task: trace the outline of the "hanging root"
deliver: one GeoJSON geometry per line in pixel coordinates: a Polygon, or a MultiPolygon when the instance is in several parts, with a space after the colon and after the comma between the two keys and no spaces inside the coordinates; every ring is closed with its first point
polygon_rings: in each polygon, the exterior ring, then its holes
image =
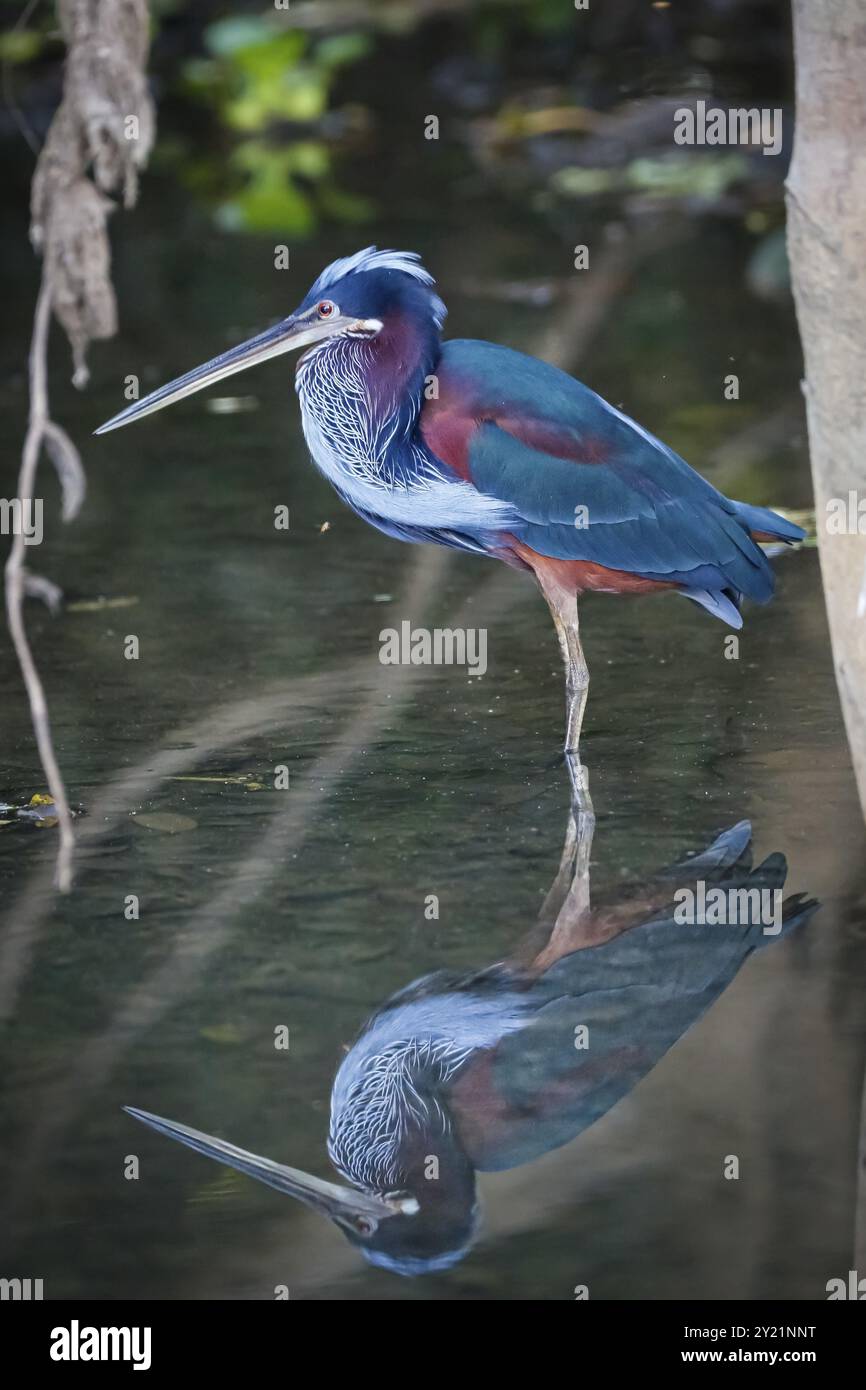
{"type": "MultiPolygon", "coordinates": [[[[107,194],[120,191],[125,207],[135,203],[139,168],[145,163],[153,141],[154,113],[146,83],[149,19],[146,0],[58,0],[58,13],[68,51],[62,99],[37,162],[31,193],[31,241],[44,258],[29,359],[30,413],[18,482],[17,500],[22,509],[34,503],[39,457],[44,446],[61,482],[63,521],[73,520],[84,499],[86,482],[80,455],[64,430],[50,419],[47,386],[47,345],[52,311],[63,326],[72,347],[75,386],[83,387],[87,382],[86,352],[89,342],[114,335],[117,325],[116,305],[111,280],[107,218],[114,205],[107,194]]],[[[55,584],[25,570],[25,528],[18,526],[5,568],[7,621],[25,684],[41,763],[57,810],[60,839],[55,884],[64,893],[71,887],[73,837],[71,812],[52,742],[45,695],[26,634],[22,611],[25,594],[40,597],[56,612],[63,596],[55,584]]]]}

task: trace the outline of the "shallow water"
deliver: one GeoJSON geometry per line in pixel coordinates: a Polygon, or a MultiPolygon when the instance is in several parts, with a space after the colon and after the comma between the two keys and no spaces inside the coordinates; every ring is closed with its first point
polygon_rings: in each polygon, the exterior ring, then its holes
{"type": "MultiPolygon", "coordinates": [[[[324,1175],[330,1081],[362,1022],[392,993],[434,968],[474,969],[509,955],[531,928],[559,863],[568,802],[560,750],[562,684],[553,632],[531,584],[482,560],[399,545],[352,518],[307,464],[285,361],[268,365],[236,387],[256,408],[215,416],[202,396],[123,433],[88,441],[88,431],[121,406],[121,377],[137,371],[148,389],[289,310],[320,266],[362,237],[330,231],[293,253],[292,271],[279,273],[263,240],[216,235],[171,187],[154,178],[140,211],[115,227],[122,337],[92,353],[92,389],[75,396],[59,344],[53,362],[57,414],[84,445],[91,491],[81,520],[63,531],[52,519],[36,565],[84,606],[55,621],[33,605],[27,619],[50,700],[55,743],[73,801],[83,805],[75,893],[59,904],[49,890],[56,836],[49,830],[0,829],[0,1006],[6,1029],[2,1104],[5,1273],[44,1278],[47,1298],[271,1298],[281,1284],[296,1298],[570,1299],[579,1283],[595,1298],[815,1298],[851,1264],[864,1037],[864,835],[836,696],[815,552],[784,557],[775,604],[748,612],[737,661],[725,659],[725,628],[680,599],[587,600],[581,612],[592,682],[584,745],[598,821],[591,868],[594,897],[703,848],[725,827],[750,818],[759,857],[778,850],[789,858],[788,890],[819,897],[822,909],[802,932],[749,959],[716,1005],[618,1106],[578,1138],[529,1165],[480,1178],[485,1215],[476,1247],[456,1269],[409,1281],[367,1266],[335,1230],[289,1200],[138,1128],[120,1109],[134,1104],[324,1175]],[[456,618],[489,631],[488,674],[380,667],[378,631],[403,619],[447,627],[456,618]],[[290,532],[273,530],[275,505],[291,507],[290,532]],[[272,1045],[277,1026],[291,1029],[288,1054],[272,1045]],[[123,659],[126,635],[139,636],[140,659],[123,659]],[[740,1157],[739,1181],[722,1178],[730,1154],[740,1157]],[[276,766],[289,767],[289,791],[273,788],[276,766]],[[124,919],[127,895],[140,898],[140,920],[124,919]],[[141,1159],[138,1182],[122,1176],[130,1154],[141,1159]],[[440,898],[439,921],[425,920],[427,895],[440,898]],[[131,600],[126,607],[93,608],[96,597],[131,600]]],[[[422,220],[422,200],[384,209],[379,241],[422,248],[451,307],[450,331],[536,349],[556,326],[565,364],[680,450],[726,492],[757,503],[809,505],[793,313],[755,301],[742,281],[748,238],[734,227],[687,220],[641,264],[595,334],[572,331],[573,294],[560,240],[479,193],[441,204],[436,228],[422,220]],[[541,275],[564,279],[551,307],[517,307],[473,294],[473,281],[541,275]],[[724,402],[721,383],[733,359],[742,379],[741,401],[724,402]]],[[[5,713],[0,798],[25,799],[42,787],[16,671],[5,643],[0,658],[5,713]]],[[[23,328],[31,307],[33,275],[12,225],[10,326],[23,328]]],[[[5,418],[21,419],[23,384],[13,371],[3,382],[5,418]]],[[[4,444],[3,481],[14,477],[14,431],[4,444]]]]}

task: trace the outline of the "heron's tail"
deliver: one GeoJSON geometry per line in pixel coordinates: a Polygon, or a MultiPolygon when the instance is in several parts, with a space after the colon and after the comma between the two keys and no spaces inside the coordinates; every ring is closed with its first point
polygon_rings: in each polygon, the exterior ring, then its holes
{"type": "Polygon", "coordinates": [[[588,949],[586,939],[561,950],[545,974],[546,988],[563,990],[563,975],[572,971],[582,990],[597,969],[602,977],[612,960],[624,985],[650,978],[661,961],[667,960],[670,974],[689,981],[689,990],[706,988],[708,982],[735,970],[747,955],[792,932],[807,921],[819,904],[802,894],[783,896],[788,867],[784,854],[775,851],[753,869],[751,847],[752,827],[744,820],[722,832],[701,854],[661,870],[648,885],[593,909],[590,922],[580,921],[583,938],[595,936],[597,942],[588,949]]]}
{"type": "Polygon", "coordinates": [[[733,503],[739,518],[751,531],[753,539],[760,541],[778,541],[790,544],[801,542],[806,539],[807,532],[799,525],[770,509],[736,501],[733,503]]]}

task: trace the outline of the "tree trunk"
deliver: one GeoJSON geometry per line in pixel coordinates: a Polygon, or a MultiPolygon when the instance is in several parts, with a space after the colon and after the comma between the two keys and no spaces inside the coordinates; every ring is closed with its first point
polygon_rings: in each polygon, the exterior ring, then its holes
{"type": "Polygon", "coordinates": [[[794,154],[788,182],[788,239],[795,299],[805,359],[805,390],[821,565],[837,681],[862,807],[866,818],[866,10],[862,0],[793,0],[797,107],[794,154]],[[840,532],[838,516],[842,508],[851,513],[846,532],[840,532]]]}

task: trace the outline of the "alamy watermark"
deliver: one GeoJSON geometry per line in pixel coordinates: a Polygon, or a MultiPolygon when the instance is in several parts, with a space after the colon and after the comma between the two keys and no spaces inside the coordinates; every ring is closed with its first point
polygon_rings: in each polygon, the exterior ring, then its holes
{"type": "Polygon", "coordinates": [[[0,1281],[0,1301],[41,1301],[43,1297],[43,1279],[21,1278],[10,1278],[2,1277],[0,1281]]]}
{"type": "Polygon", "coordinates": [[[698,100],[694,107],[680,107],[674,113],[674,140],[676,144],[695,146],[760,146],[765,156],[778,155],[782,147],[782,110],[765,108],[736,108],[728,109],[708,107],[704,100],[698,100]]]}
{"type": "Polygon", "coordinates": [[[39,545],[43,538],[43,499],[19,498],[0,499],[0,535],[22,535],[25,545],[39,545]]]}
{"type": "Polygon", "coordinates": [[[829,535],[866,535],[866,492],[862,496],[854,489],[850,489],[846,497],[836,497],[828,498],[825,505],[825,518],[826,530],[829,535]]]}
{"type": "Polygon", "coordinates": [[[783,894],[781,889],[734,888],[707,887],[706,881],[698,880],[693,887],[678,889],[674,895],[674,922],[683,925],[737,926],[762,926],[764,936],[777,936],[782,928],[783,894]]]}
{"type": "Polygon", "coordinates": [[[825,1285],[828,1301],[846,1300],[861,1301],[866,1300],[866,1278],[861,1278],[857,1270],[849,1270],[846,1278],[836,1277],[829,1280],[825,1285]]]}
{"type": "Polygon", "coordinates": [[[471,628],[439,629],[413,628],[410,621],[404,619],[399,628],[386,628],[379,632],[379,659],[382,665],[451,665],[466,666],[474,675],[483,676],[487,669],[487,630],[471,628]]]}
{"type": "Polygon", "coordinates": [[[148,1327],[82,1325],[74,1318],[69,1326],[58,1325],[52,1329],[49,1356],[54,1361],[115,1361],[131,1362],[133,1371],[148,1370],[151,1365],[152,1328],[148,1327]]]}

